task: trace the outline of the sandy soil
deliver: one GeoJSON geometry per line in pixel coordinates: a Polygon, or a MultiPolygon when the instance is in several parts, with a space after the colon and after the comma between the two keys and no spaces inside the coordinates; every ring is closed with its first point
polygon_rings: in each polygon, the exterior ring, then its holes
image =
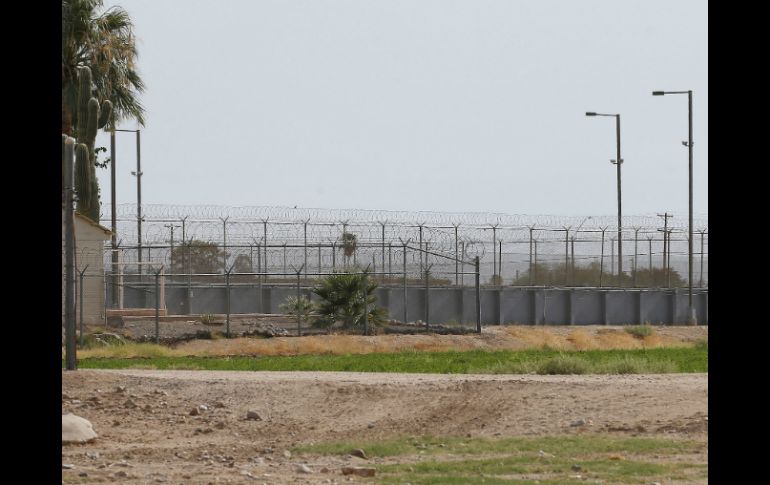
{"type": "MultiPolygon", "coordinates": [[[[81,370],[62,373],[62,413],[71,412],[90,420],[100,437],[91,444],[62,446],[62,461],[75,467],[63,470],[63,483],[169,483],[180,484],[237,483],[365,483],[365,479],[344,477],[339,470],[345,465],[376,466],[388,459],[305,455],[285,456],[284,451],[294,446],[329,441],[355,440],[366,441],[409,435],[492,437],[558,435],[580,433],[605,433],[680,437],[707,442],[708,408],[708,374],[565,376],[528,376],[289,372],[240,372],[131,370],[109,371],[81,370]],[[298,473],[295,467],[305,462],[313,473],[298,473]],[[262,420],[246,420],[248,410],[256,411],[262,420]],[[189,413],[200,404],[208,407],[197,416],[189,413]],[[570,426],[578,419],[586,420],[586,426],[570,426]]],[[[708,463],[706,451],[688,460],[708,463]]]]}

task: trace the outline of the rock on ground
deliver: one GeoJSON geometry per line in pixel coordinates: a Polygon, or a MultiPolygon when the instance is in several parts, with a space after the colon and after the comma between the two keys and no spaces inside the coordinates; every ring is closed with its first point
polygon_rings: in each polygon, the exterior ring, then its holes
{"type": "Polygon", "coordinates": [[[62,443],[84,443],[92,441],[98,437],[97,433],[93,429],[91,422],[79,416],[77,416],[71,413],[62,416],[62,443]]]}

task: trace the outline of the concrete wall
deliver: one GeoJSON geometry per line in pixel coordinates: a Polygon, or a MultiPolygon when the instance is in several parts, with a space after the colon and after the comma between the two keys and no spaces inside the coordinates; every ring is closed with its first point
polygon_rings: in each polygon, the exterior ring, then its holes
{"type": "MultiPolygon", "coordinates": [[[[109,231],[77,213],[74,219],[75,237],[76,295],[76,322],[79,322],[80,312],[80,290],[78,272],[85,270],[83,281],[83,321],[88,324],[99,323],[104,320],[104,301],[105,295],[103,259],[103,242],[111,237],[109,231]]],[[[62,210],[62,323],[64,319],[65,269],[64,234],[65,230],[64,221],[64,210],[62,210]]]]}
{"type": "MultiPolygon", "coordinates": [[[[687,322],[687,290],[677,289],[536,288],[518,287],[514,288],[482,288],[480,292],[482,324],[586,325],[591,324],[683,324],[687,322]]],[[[475,325],[475,288],[435,287],[429,291],[429,323],[436,324],[451,322],[475,325]]],[[[169,314],[226,313],[226,290],[224,286],[191,287],[192,298],[187,299],[187,287],[166,282],[166,304],[169,314]]],[[[281,313],[279,306],[290,296],[296,295],[296,286],[262,285],[262,307],[260,307],[257,286],[232,286],[230,292],[230,313],[281,313]]],[[[381,287],[374,291],[379,305],[387,308],[392,319],[404,320],[404,288],[399,286],[381,287]]],[[[407,321],[425,320],[426,296],[424,287],[408,287],[406,297],[407,321]]],[[[125,288],[125,308],[153,307],[154,303],[154,289],[150,283],[143,287],[132,286],[125,288]]],[[[694,303],[700,324],[708,324],[708,290],[694,290],[694,303]]],[[[309,295],[309,288],[302,288],[302,295],[309,295]]]]}

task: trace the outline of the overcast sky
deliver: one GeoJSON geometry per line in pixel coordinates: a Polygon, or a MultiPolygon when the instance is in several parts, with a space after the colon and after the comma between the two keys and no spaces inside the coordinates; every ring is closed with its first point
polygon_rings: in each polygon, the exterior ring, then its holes
{"type": "MultiPolygon", "coordinates": [[[[687,121],[687,95],[652,97],[652,90],[694,90],[694,213],[708,213],[708,3],[701,1],[386,0],[219,0],[106,0],[105,6],[122,5],[134,21],[139,51],[138,68],[148,88],[141,99],[147,110],[147,123],[141,132],[142,204],[198,204],[475,212],[484,211],[518,214],[616,215],[615,131],[614,118],[586,118],[585,112],[621,113],[623,214],[687,213],[687,121]]],[[[118,203],[136,203],[135,139],[132,133],[117,133],[118,203]]],[[[109,170],[99,170],[103,203],[110,201],[109,170]]],[[[109,147],[109,137],[100,133],[96,145],[109,147]]],[[[135,122],[124,122],[121,128],[135,129],[135,122]]]]}

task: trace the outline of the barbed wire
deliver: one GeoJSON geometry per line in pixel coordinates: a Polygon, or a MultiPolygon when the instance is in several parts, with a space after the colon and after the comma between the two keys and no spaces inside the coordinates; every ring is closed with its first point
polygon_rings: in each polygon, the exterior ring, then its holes
{"type": "MultiPolygon", "coordinates": [[[[398,225],[417,226],[421,224],[433,227],[451,228],[456,225],[477,226],[485,227],[494,225],[513,228],[535,227],[550,228],[575,227],[585,220],[586,216],[530,215],[481,212],[390,211],[384,210],[304,208],[294,208],[274,206],[254,206],[240,207],[209,205],[184,205],[146,204],[142,207],[143,217],[148,220],[179,221],[184,218],[200,221],[215,221],[225,218],[232,222],[256,222],[265,221],[291,223],[312,221],[316,224],[324,223],[333,224],[349,221],[361,224],[378,224],[385,222],[398,225]]],[[[655,214],[623,216],[623,224],[627,227],[656,227],[661,219],[655,214]]],[[[618,221],[615,215],[591,216],[584,227],[597,229],[603,226],[611,226],[618,221]]],[[[117,204],[116,209],[118,219],[130,218],[136,220],[137,208],[135,204],[117,204]]],[[[687,214],[675,214],[670,223],[672,228],[687,229],[687,214]]],[[[708,215],[695,215],[693,226],[703,228],[708,226],[708,215]]],[[[102,206],[102,219],[107,218],[111,211],[110,205],[106,204],[102,206]]]]}
{"type": "MultiPolygon", "coordinates": [[[[617,250],[617,217],[611,215],[599,216],[516,215],[493,213],[432,212],[272,207],[241,207],[151,204],[143,206],[142,245],[146,260],[170,261],[170,245],[194,240],[215,243],[227,252],[226,261],[233,262],[240,254],[252,261],[258,256],[266,267],[279,268],[312,258],[319,267],[332,267],[342,245],[344,233],[355,234],[357,247],[355,259],[382,266],[391,265],[403,243],[465,261],[480,257],[482,274],[512,273],[526,268],[534,254],[536,262],[554,262],[570,260],[587,263],[606,258],[609,265],[617,250]]],[[[663,233],[664,220],[657,215],[633,215],[623,217],[623,265],[629,268],[631,254],[635,265],[641,257],[660,259],[665,246],[673,267],[681,271],[687,259],[688,217],[680,215],[668,218],[666,238],[663,233]]],[[[136,207],[133,203],[116,205],[119,244],[126,258],[133,258],[131,248],[138,252],[136,207]]],[[[699,214],[694,220],[694,252],[704,258],[708,251],[708,217],[699,214]]],[[[454,272],[454,263],[438,259],[431,264],[454,272]]],[[[103,205],[103,214],[110,214],[110,205],[103,205]]],[[[106,217],[101,223],[108,225],[106,217]]]]}

